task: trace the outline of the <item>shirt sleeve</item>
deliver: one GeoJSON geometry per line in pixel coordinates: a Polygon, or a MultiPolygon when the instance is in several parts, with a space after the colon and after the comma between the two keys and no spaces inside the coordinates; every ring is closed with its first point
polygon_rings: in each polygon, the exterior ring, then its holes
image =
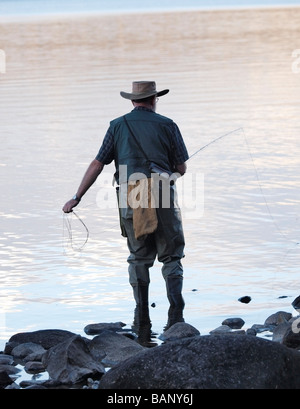
{"type": "Polygon", "coordinates": [[[108,130],[104,138],[103,142],[97,155],[95,159],[99,161],[106,165],[110,164],[114,159],[114,139],[112,134],[109,129],[108,130]]]}
{"type": "Polygon", "coordinates": [[[182,164],[186,161],[187,161],[189,157],[187,149],[180,131],[178,127],[174,122],[172,125],[172,140],[173,144],[172,148],[173,154],[173,159],[175,164],[182,164]]]}

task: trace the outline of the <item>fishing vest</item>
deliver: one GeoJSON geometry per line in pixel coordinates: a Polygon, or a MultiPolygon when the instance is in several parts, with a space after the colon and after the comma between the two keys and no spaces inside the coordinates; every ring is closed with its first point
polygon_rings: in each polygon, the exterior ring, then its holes
{"type": "Polygon", "coordinates": [[[146,159],[143,153],[132,136],[122,116],[110,122],[110,131],[114,137],[114,156],[116,169],[115,178],[118,183],[122,183],[127,182],[129,178],[133,180],[141,179],[141,174],[148,178],[151,177],[151,173],[147,159],[155,163],[161,167],[171,171],[173,169],[171,149],[171,126],[173,121],[168,118],[151,111],[135,109],[125,116],[132,132],[141,145],[147,155],[146,159]]]}

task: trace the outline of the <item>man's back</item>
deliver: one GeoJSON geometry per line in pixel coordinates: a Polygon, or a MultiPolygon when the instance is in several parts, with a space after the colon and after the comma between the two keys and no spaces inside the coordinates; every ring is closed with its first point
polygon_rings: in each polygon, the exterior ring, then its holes
{"type": "Polygon", "coordinates": [[[114,138],[114,154],[116,169],[121,165],[127,165],[127,170],[128,178],[134,173],[142,173],[147,177],[151,177],[151,172],[149,168],[149,161],[155,163],[159,166],[171,172],[173,171],[174,165],[172,158],[172,133],[173,121],[150,110],[143,108],[136,108],[126,116],[126,123],[124,117],[120,117],[111,122],[110,131],[114,138]]]}

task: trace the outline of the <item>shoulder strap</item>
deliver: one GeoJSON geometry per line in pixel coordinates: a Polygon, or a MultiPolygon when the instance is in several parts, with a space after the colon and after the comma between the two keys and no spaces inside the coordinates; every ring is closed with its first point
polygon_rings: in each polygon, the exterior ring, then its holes
{"type": "MultiPolygon", "coordinates": [[[[173,172],[169,170],[167,170],[157,165],[153,162],[150,161],[147,156],[141,145],[135,136],[133,132],[129,126],[128,122],[125,115],[123,117],[126,125],[128,128],[132,136],[140,150],[144,156],[149,166],[151,171],[160,175],[168,174],[169,176],[172,175],[173,172]]],[[[171,181],[171,185],[174,184],[174,181],[171,181]]]]}
{"type": "Polygon", "coordinates": [[[135,136],[133,132],[130,127],[126,118],[126,115],[123,116],[126,125],[128,128],[130,132],[130,133],[135,141],[138,147],[144,156],[148,163],[149,163],[149,160],[144,150],[139,142],[135,136]]]}

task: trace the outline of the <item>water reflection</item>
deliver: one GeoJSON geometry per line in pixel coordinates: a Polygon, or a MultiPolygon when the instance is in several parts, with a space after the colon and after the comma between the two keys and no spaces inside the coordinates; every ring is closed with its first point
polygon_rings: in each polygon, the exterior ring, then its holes
{"type": "Polygon", "coordinates": [[[137,342],[141,345],[149,348],[159,345],[155,340],[155,335],[152,331],[152,326],[149,313],[149,308],[142,308],[139,306],[137,306],[134,311],[134,317],[132,326],[132,330],[137,336],[137,342]]]}

